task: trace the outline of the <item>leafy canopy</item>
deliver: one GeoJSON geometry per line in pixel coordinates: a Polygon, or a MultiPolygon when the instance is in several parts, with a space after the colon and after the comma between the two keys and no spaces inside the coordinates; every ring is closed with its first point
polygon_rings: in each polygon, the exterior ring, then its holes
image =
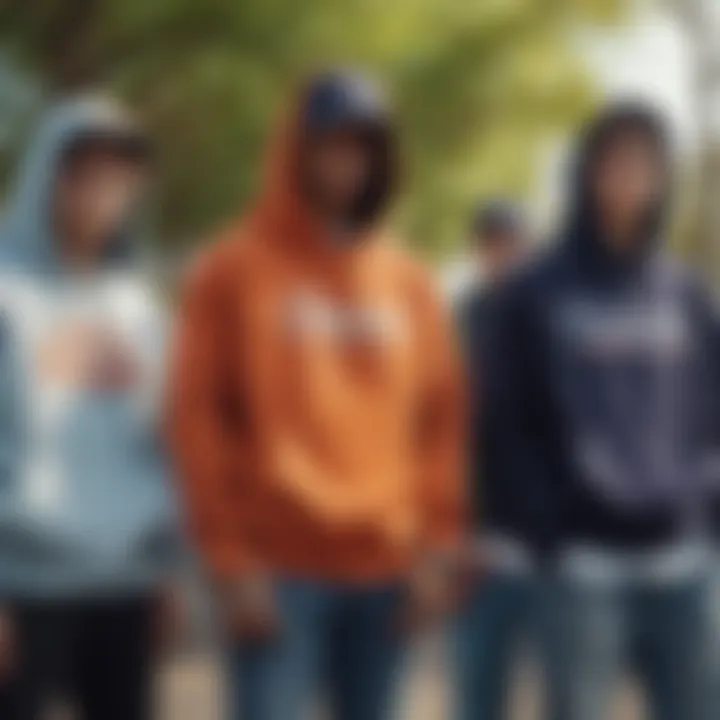
{"type": "Polygon", "coordinates": [[[241,210],[258,190],[259,166],[267,136],[292,84],[312,69],[339,63],[367,68],[385,79],[396,95],[409,181],[395,220],[414,242],[432,254],[444,253],[461,242],[468,214],[478,199],[498,193],[526,194],[536,170],[533,160],[544,139],[577,121],[592,104],[592,88],[570,42],[574,20],[610,21],[616,18],[623,0],[242,0],[74,0],[27,0],[12,4],[0,1],[0,42],[21,66],[53,93],[99,82],[128,98],[148,121],[158,140],[162,171],[161,198],[162,237],[171,245],[197,239],[241,210]]]}

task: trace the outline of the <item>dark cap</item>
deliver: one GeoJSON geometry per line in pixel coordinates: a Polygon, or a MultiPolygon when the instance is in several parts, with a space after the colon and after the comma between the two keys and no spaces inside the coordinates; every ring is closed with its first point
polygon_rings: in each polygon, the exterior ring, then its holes
{"type": "Polygon", "coordinates": [[[389,123],[390,111],[387,99],[381,89],[369,79],[361,74],[346,72],[333,72],[317,76],[309,85],[305,99],[303,123],[306,130],[312,132],[326,132],[355,126],[362,127],[384,127],[389,123]]]}
{"type": "Polygon", "coordinates": [[[63,151],[62,161],[69,164],[81,157],[94,152],[98,152],[141,165],[151,164],[153,153],[149,138],[142,132],[133,128],[122,131],[112,129],[92,130],[80,133],[69,141],[63,151]]]}

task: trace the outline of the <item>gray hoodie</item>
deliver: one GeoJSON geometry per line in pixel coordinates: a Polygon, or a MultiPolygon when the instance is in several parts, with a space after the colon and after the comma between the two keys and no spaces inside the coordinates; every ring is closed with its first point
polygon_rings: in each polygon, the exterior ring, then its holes
{"type": "Polygon", "coordinates": [[[0,595],[50,597],[145,591],[158,581],[176,557],[177,519],[160,442],[159,415],[165,360],[166,324],[149,285],[131,265],[132,231],[118,233],[118,242],[98,271],[80,277],[62,265],[53,233],[50,205],[59,163],[68,144],[88,135],[129,133],[132,129],[124,115],[112,105],[94,99],[64,103],[50,112],[21,168],[0,238],[0,595]],[[120,386],[104,387],[90,369],[118,356],[134,370],[120,386]]]}

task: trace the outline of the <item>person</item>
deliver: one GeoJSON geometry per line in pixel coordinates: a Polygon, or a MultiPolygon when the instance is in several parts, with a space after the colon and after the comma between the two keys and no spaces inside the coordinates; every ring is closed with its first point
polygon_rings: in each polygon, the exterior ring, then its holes
{"type": "Polygon", "coordinates": [[[457,717],[463,720],[500,720],[508,715],[508,692],[510,676],[521,644],[529,639],[533,631],[532,617],[537,600],[537,583],[531,554],[516,534],[517,498],[506,493],[504,474],[494,466],[495,443],[493,418],[487,414],[487,357],[490,353],[485,343],[494,319],[497,297],[504,282],[528,252],[529,234],[522,211],[514,202],[496,200],[481,206],[473,220],[471,243],[478,280],[463,298],[458,310],[458,321],[464,341],[467,372],[470,389],[469,476],[477,537],[473,539],[464,562],[465,597],[451,632],[457,717]]]}
{"type": "Polygon", "coordinates": [[[538,564],[553,577],[554,590],[543,621],[553,641],[545,646],[552,717],[568,720],[610,720],[617,682],[626,668],[632,669],[647,697],[650,717],[660,720],[686,720],[697,717],[703,702],[706,562],[706,490],[701,470],[712,447],[712,402],[707,391],[712,378],[714,322],[707,297],[698,281],[661,251],[672,193],[672,165],[669,132],[661,116],[642,103],[609,105],[589,126],[580,143],[565,231],[559,243],[508,282],[488,347],[492,350],[490,404],[508,496],[523,497],[522,539],[535,550],[538,564]]]}
{"type": "Polygon", "coordinates": [[[309,717],[318,702],[329,705],[330,716],[342,720],[381,720],[392,715],[406,635],[442,611],[450,581],[448,563],[462,528],[462,407],[460,373],[449,321],[428,273],[384,237],[378,223],[395,192],[398,169],[395,132],[386,99],[370,80],[353,72],[330,71],[310,80],[271,151],[266,191],[248,217],[200,260],[184,297],[171,394],[171,430],[190,521],[217,594],[232,653],[230,671],[236,716],[248,720],[290,720],[309,717]]]}
{"type": "Polygon", "coordinates": [[[135,218],[151,173],[148,140],[125,112],[109,100],[86,97],[63,101],[48,112],[21,170],[0,245],[0,473],[0,668],[3,673],[0,714],[6,720],[39,720],[69,705],[88,720],[142,720],[150,717],[150,674],[178,557],[176,505],[166,476],[160,442],[164,320],[151,288],[139,275],[134,245],[139,236],[135,218]]]}

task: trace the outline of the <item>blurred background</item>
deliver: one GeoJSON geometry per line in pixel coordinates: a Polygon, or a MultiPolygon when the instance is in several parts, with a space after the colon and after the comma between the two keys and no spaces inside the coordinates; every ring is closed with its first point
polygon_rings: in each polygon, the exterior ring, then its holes
{"type": "MultiPolygon", "coordinates": [[[[720,2],[713,0],[302,0],[0,0],[0,198],[15,160],[46,101],[70,91],[101,87],[125,98],[149,125],[158,143],[158,199],[153,241],[160,256],[170,262],[182,257],[239,212],[255,194],[261,181],[259,164],[277,113],[298,80],[312,70],[338,64],[367,68],[385,80],[396,100],[407,166],[404,198],[392,219],[409,242],[444,269],[451,283],[463,273],[462,257],[473,207],[486,198],[510,194],[526,201],[540,235],[549,230],[561,207],[569,137],[606,95],[639,96],[653,100],[669,114],[675,134],[681,183],[674,242],[682,252],[720,277],[720,253],[712,244],[720,229],[720,85],[720,2]]],[[[172,720],[215,716],[219,679],[207,657],[195,654],[178,663],[168,675],[163,703],[172,720]]],[[[443,682],[438,672],[437,650],[432,643],[415,655],[419,667],[408,691],[408,717],[418,720],[442,718],[443,682]]],[[[531,718],[536,705],[530,679],[518,695],[518,717],[531,718]]],[[[620,699],[629,706],[618,718],[635,718],[631,700],[620,699]]]]}
{"type": "Polygon", "coordinates": [[[704,202],[697,189],[712,198],[720,182],[716,144],[720,122],[720,8],[716,0],[468,0],[243,0],[122,0],[4,0],[0,5],[0,189],[32,120],[48,97],[79,88],[104,87],[125,97],[151,126],[158,141],[161,173],[157,241],[164,252],[174,252],[196,243],[240,210],[256,191],[259,182],[258,163],[277,111],[297,79],[311,70],[338,63],[369,68],[385,79],[395,96],[401,120],[407,168],[405,197],[394,220],[411,242],[435,259],[450,259],[463,242],[470,210],[483,197],[514,193],[526,199],[541,227],[546,227],[557,211],[565,139],[605,93],[640,94],[656,100],[673,118],[684,179],[678,238],[685,251],[707,263],[718,218],[713,202],[704,202]]]}

